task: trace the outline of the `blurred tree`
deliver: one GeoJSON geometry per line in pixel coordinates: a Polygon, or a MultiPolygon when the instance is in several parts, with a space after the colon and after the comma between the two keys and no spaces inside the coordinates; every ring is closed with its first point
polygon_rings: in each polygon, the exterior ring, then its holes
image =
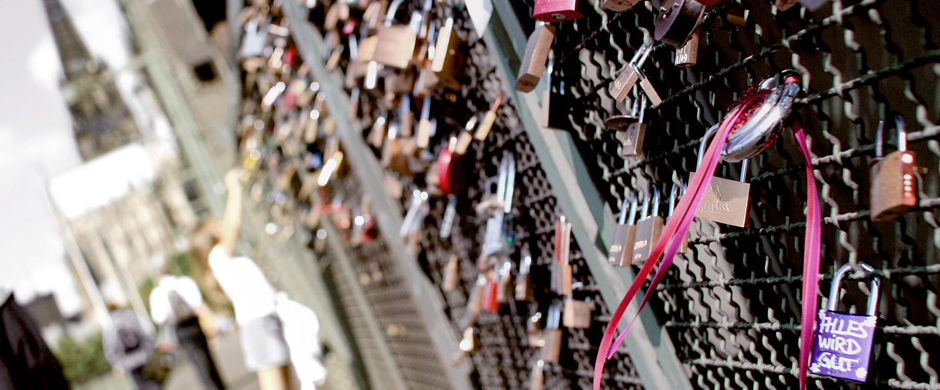
{"type": "Polygon", "coordinates": [[[84,340],[77,341],[67,336],[60,337],[57,347],[52,349],[63,368],[65,377],[70,383],[79,384],[109,372],[111,368],[104,355],[101,332],[97,332],[84,340]]]}

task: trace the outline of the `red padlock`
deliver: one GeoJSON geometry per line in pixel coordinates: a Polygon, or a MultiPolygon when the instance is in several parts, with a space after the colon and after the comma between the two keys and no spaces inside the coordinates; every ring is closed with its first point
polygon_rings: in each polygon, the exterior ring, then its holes
{"type": "Polygon", "coordinates": [[[578,9],[578,4],[580,0],[536,0],[533,12],[533,18],[545,22],[556,22],[574,20],[582,16],[578,9]]]}
{"type": "Polygon", "coordinates": [[[282,59],[283,64],[287,65],[289,67],[293,67],[295,60],[297,56],[297,48],[293,46],[288,48],[284,52],[282,59]]]}
{"type": "Polygon", "coordinates": [[[442,192],[448,195],[456,195],[462,188],[463,184],[467,182],[464,178],[464,171],[461,156],[454,154],[452,145],[455,143],[453,142],[443,148],[438,157],[437,164],[438,186],[442,192]]]}

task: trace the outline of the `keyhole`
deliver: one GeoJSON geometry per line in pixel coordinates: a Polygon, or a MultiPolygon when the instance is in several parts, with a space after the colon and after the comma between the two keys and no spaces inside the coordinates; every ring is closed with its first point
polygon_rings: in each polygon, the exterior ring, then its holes
{"type": "Polygon", "coordinates": [[[565,16],[563,14],[559,13],[554,13],[556,14],[552,14],[551,17],[556,20],[560,20],[565,19],[565,16]]]}

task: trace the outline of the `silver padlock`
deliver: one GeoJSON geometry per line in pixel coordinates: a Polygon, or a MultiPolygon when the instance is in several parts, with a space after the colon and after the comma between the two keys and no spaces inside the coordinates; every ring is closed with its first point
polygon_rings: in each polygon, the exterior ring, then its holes
{"type": "MultiPolygon", "coordinates": [[[[880,280],[875,278],[870,287],[870,294],[866,314],[844,313],[836,312],[840,296],[842,279],[855,268],[850,264],[845,264],[836,273],[830,289],[827,310],[820,310],[818,319],[809,371],[814,374],[858,382],[866,382],[877,323],[876,313],[880,295],[880,280]]],[[[858,267],[867,274],[875,271],[872,266],[859,262],[858,267]]]]}

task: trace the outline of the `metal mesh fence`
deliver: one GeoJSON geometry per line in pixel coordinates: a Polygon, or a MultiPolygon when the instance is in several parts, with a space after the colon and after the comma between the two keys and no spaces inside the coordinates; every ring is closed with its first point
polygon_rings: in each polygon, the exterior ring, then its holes
{"type": "MultiPolygon", "coordinates": [[[[862,262],[873,265],[885,280],[879,311],[886,334],[868,385],[858,387],[928,388],[936,385],[938,364],[928,352],[937,345],[936,266],[940,233],[933,211],[937,206],[937,70],[937,32],[929,23],[939,10],[929,1],[838,1],[814,13],[798,7],[783,13],[766,1],[732,1],[710,12],[703,27],[704,48],[696,66],[686,71],[672,65],[672,48],[657,46],[644,68],[665,101],[647,111],[646,158],[622,159],[616,134],[605,129],[602,121],[615,110],[606,85],[652,30],[658,3],[648,1],[617,15],[586,6],[584,19],[560,24],[555,42],[557,75],[569,96],[569,122],[600,190],[614,211],[630,191],[645,193],[655,186],[664,191],[695,170],[699,137],[753,81],[784,69],[795,69],[802,74],[805,93],[796,111],[810,136],[824,210],[823,269],[829,278],[840,264],[862,262]],[[908,120],[910,146],[927,172],[921,176],[921,208],[893,222],[875,225],[869,220],[869,160],[873,156],[875,127],[892,112],[908,120]],[[729,14],[746,16],[747,24],[738,30],[720,22],[729,14]]],[[[677,259],[652,305],[672,336],[680,359],[687,364],[694,387],[703,388],[795,388],[798,344],[804,196],[794,189],[803,188],[802,165],[791,139],[781,139],[773,149],[752,159],[747,176],[752,188],[749,227],[742,229],[699,221],[692,228],[692,250],[677,259]]],[[[864,307],[866,296],[853,291],[842,302],[855,309],[864,307]]],[[[829,389],[854,386],[841,382],[814,378],[812,386],[829,389]]],[[[718,175],[738,178],[740,166],[722,164],[718,175]]],[[[520,19],[526,19],[533,1],[525,1],[529,7],[516,6],[520,19]]]]}
{"type": "MultiPolygon", "coordinates": [[[[940,227],[933,211],[940,206],[937,171],[940,158],[937,87],[940,33],[930,22],[940,16],[940,7],[929,0],[883,0],[837,1],[815,13],[798,6],[784,13],[765,0],[730,1],[709,11],[702,28],[703,45],[696,67],[681,70],[672,65],[673,48],[658,45],[643,68],[665,101],[646,111],[645,157],[620,158],[620,135],[604,127],[604,119],[624,108],[615,107],[606,87],[652,30],[659,1],[643,2],[626,12],[612,14],[584,1],[581,20],[557,24],[553,90],[568,97],[552,108],[566,118],[561,125],[570,131],[598,190],[615,214],[628,194],[644,195],[655,187],[664,194],[694,170],[700,137],[753,81],[788,68],[800,72],[805,92],[797,104],[796,114],[810,138],[823,209],[823,292],[839,264],[863,262],[874,265],[883,281],[879,312],[885,339],[877,350],[868,385],[855,385],[812,376],[811,388],[938,388],[938,363],[929,353],[940,341],[937,300],[940,244],[940,227]],[[925,170],[920,177],[921,207],[891,223],[871,223],[868,196],[875,127],[892,113],[907,119],[909,147],[925,170]],[[742,16],[747,23],[738,28],[727,22],[727,15],[742,16]]],[[[751,206],[748,228],[736,228],[699,220],[693,224],[690,251],[678,257],[650,305],[667,329],[695,389],[796,389],[805,197],[795,189],[804,188],[803,164],[790,137],[782,137],[773,148],[750,160],[751,206]]],[[[438,238],[447,199],[431,197],[428,217],[424,220],[417,259],[430,280],[440,286],[451,253],[461,258],[460,283],[454,292],[441,292],[454,333],[458,332],[477,273],[474,263],[483,244],[485,220],[472,209],[483,198],[487,179],[496,175],[501,157],[508,151],[516,155],[515,250],[511,256],[516,271],[523,248],[532,253],[535,300],[504,305],[497,313],[482,313],[477,323],[481,343],[470,355],[473,385],[486,389],[525,389],[539,350],[527,341],[526,319],[559,299],[547,286],[553,249],[553,225],[560,212],[553,190],[518,117],[512,100],[500,107],[494,130],[485,142],[473,144],[469,155],[475,159],[470,186],[458,199],[458,222],[449,241],[438,238]]],[[[435,373],[450,360],[424,348],[429,344],[411,306],[422,303],[401,290],[395,274],[401,270],[382,242],[350,248],[364,284],[333,289],[342,306],[348,288],[363,288],[384,328],[408,383],[416,388],[447,388],[435,373]]],[[[465,87],[460,90],[433,94],[439,127],[430,145],[441,145],[474,114],[485,111],[506,84],[497,75],[491,53],[474,33],[464,10],[455,10],[456,27],[469,55],[465,87]]],[[[567,329],[562,361],[547,368],[546,389],[589,388],[596,349],[610,315],[576,243],[572,242],[572,262],[578,287],[574,298],[596,302],[590,329],[567,329]]],[[[621,349],[605,371],[605,384],[612,388],[639,388],[643,386],[626,351],[621,349]]],[[[380,95],[362,94],[359,121],[366,134],[380,112],[395,120],[394,107],[380,95]]],[[[863,308],[867,295],[848,282],[842,308],[863,308]]],[[[532,0],[519,0],[511,4],[525,27],[531,29],[532,0]]],[[[362,196],[355,178],[349,177],[336,186],[354,203],[362,196]]],[[[426,186],[421,177],[398,177],[406,194],[426,186]]],[[[738,178],[740,166],[723,163],[716,175],[738,178]]],[[[348,57],[338,61],[339,73],[348,66],[348,57]]],[[[453,10],[440,8],[439,17],[453,10]]],[[[411,197],[402,197],[406,209],[411,197]]]]}

